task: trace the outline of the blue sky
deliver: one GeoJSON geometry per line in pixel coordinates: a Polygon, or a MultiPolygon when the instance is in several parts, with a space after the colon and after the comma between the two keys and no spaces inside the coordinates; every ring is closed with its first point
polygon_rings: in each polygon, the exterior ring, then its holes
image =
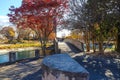
{"type": "Polygon", "coordinates": [[[7,15],[9,12],[9,10],[10,6],[14,5],[15,7],[19,7],[21,4],[22,0],[0,0],[0,25],[7,25],[9,22],[8,18],[9,19],[7,16],[7,15]]]}
{"type": "MultiPolygon", "coordinates": [[[[9,10],[10,6],[11,6],[15,5],[13,6],[18,7],[21,5],[22,0],[0,0],[0,29],[5,26],[7,26],[11,25],[9,22],[9,17],[7,15],[9,12],[10,14],[9,10]]],[[[62,37],[64,34],[65,36],[71,33],[67,30],[61,30],[63,31],[59,31],[57,34],[58,37],[62,37]]]]}

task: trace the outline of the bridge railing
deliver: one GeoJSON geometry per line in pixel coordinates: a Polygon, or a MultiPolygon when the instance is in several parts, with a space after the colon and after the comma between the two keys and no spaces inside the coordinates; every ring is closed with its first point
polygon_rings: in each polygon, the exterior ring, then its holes
{"type": "Polygon", "coordinates": [[[66,42],[70,43],[83,52],[84,50],[84,43],[77,40],[69,39],[67,39],[66,42]]]}

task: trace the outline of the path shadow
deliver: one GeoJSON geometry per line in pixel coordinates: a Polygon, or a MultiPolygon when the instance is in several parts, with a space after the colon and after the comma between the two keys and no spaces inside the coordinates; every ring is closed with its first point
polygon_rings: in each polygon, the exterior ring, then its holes
{"type": "Polygon", "coordinates": [[[42,73],[42,70],[41,69],[36,72],[28,75],[22,78],[21,80],[42,80],[42,75],[41,77],[42,73]]]}
{"type": "Polygon", "coordinates": [[[84,55],[82,56],[77,56],[74,58],[72,59],[74,59],[82,66],[87,69],[87,70],[90,74],[90,79],[88,80],[120,80],[120,73],[119,75],[120,71],[120,64],[119,60],[107,58],[97,57],[92,57],[88,55],[84,55]]]}
{"type": "Polygon", "coordinates": [[[84,52],[72,44],[68,42],[65,42],[69,47],[73,53],[74,51],[75,55],[77,53],[84,52]]]}
{"type": "Polygon", "coordinates": [[[41,80],[41,76],[42,72],[41,67],[41,58],[40,60],[38,59],[32,59],[34,60],[28,59],[30,60],[25,60],[21,61],[18,63],[13,64],[9,65],[1,66],[0,69],[0,80],[9,80],[7,79],[12,80],[41,80]]]}

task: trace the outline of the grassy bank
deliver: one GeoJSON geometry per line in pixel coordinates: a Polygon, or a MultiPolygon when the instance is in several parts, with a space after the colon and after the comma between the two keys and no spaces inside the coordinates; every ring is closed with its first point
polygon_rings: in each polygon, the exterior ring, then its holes
{"type": "MultiPolygon", "coordinates": [[[[23,41],[22,43],[10,44],[0,44],[0,50],[3,49],[10,49],[19,48],[32,47],[40,47],[41,45],[39,41],[23,41]]],[[[48,43],[47,46],[51,45],[51,43],[48,43]]]]}

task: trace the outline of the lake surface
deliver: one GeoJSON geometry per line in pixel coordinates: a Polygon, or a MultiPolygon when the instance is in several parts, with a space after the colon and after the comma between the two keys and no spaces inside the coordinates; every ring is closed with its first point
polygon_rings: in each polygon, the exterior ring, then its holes
{"type": "MultiPolygon", "coordinates": [[[[105,47],[109,49],[111,49],[113,46],[113,44],[103,44],[103,48],[105,48],[105,47]]],[[[99,49],[99,45],[98,44],[94,44],[96,46],[96,49],[99,49]]],[[[90,49],[93,49],[92,46],[93,48],[93,45],[91,42],[90,45],[90,49]]],[[[84,44],[84,50],[86,50],[86,44],[84,44]]]]}
{"type": "MultiPolygon", "coordinates": [[[[31,58],[35,57],[35,51],[33,50],[29,50],[25,51],[22,51],[16,52],[16,60],[26,59],[27,58],[31,58]]],[[[9,61],[9,54],[8,53],[0,55],[0,63],[10,62],[9,61]]]]}

